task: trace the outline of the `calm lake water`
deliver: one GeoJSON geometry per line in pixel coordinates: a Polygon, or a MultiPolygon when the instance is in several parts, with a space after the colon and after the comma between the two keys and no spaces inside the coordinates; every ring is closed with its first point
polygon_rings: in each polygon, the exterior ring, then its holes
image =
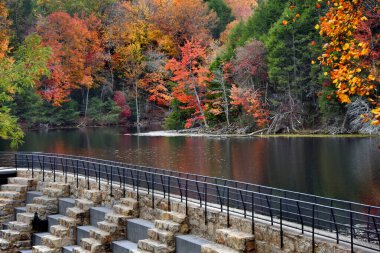
{"type": "MultiPolygon", "coordinates": [[[[46,132],[28,132],[24,144],[18,149],[24,151],[36,151],[71,154],[88,156],[186,172],[232,179],[329,197],[355,201],[368,204],[380,206],[380,151],[378,147],[380,143],[380,138],[286,138],[282,137],[272,138],[253,138],[248,137],[232,138],[198,137],[159,137],[130,135],[129,129],[123,128],[91,128],[89,129],[57,130],[46,132]]],[[[9,150],[6,143],[0,142],[0,151],[9,150]]]]}

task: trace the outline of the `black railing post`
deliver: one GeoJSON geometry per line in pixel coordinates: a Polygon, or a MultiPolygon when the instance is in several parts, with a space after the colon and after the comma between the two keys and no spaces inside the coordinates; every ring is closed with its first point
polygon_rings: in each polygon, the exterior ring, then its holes
{"type": "Polygon", "coordinates": [[[284,245],[283,240],[283,225],[282,221],[283,223],[282,217],[283,213],[282,215],[282,198],[280,198],[280,204],[279,202],[280,206],[280,234],[281,244],[280,242],[281,249],[282,249],[284,245]]]}
{"type": "Polygon", "coordinates": [[[35,156],[31,155],[32,161],[31,160],[32,166],[32,178],[34,178],[34,157],[35,156]]]}
{"type": "Polygon", "coordinates": [[[230,226],[230,214],[229,209],[230,201],[229,186],[227,189],[227,228],[231,227],[230,226]]]}
{"type": "Polygon", "coordinates": [[[171,211],[171,205],[170,198],[171,188],[170,181],[171,177],[169,175],[168,178],[168,210],[171,211]]]}
{"type": "Polygon", "coordinates": [[[188,179],[186,179],[185,188],[185,203],[186,213],[186,217],[188,214],[188,179]]]}
{"type": "Polygon", "coordinates": [[[77,189],[79,186],[79,160],[77,160],[76,167],[76,179],[77,189]]]}
{"type": "Polygon", "coordinates": [[[354,243],[353,245],[354,241],[353,243],[354,235],[353,220],[353,214],[351,210],[350,213],[350,240],[351,252],[353,253],[354,251],[354,243]]]}
{"type": "Polygon", "coordinates": [[[101,176],[100,172],[101,174],[100,169],[100,165],[99,163],[98,170],[98,181],[99,179],[98,184],[98,189],[100,192],[101,188],[101,176]]]}
{"type": "Polygon", "coordinates": [[[86,170],[88,171],[87,176],[88,176],[87,179],[87,188],[89,191],[90,187],[90,172],[89,163],[87,160],[87,166],[86,170]]]}
{"type": "Polygon", "coordinates": [[[137,200],[139,200],[139,190],[140,178],[139,171],[137,171],[137,183],[136,181],[137,185],[137,200]]]}
{"type": "Polygon", "coordinates": [[[52,158],[54,159],[53,168],[53,172],[54,170],[53,175],[53,180],[55,183],[56,179],[56,157],[52,158]]]}
{"type": "Polygon", "coordinates": [[[127,169],[123,168],[123,196],[125,199],[126,195],[126,185],[125,170],[127,169]]]}
{"type": "Polygon", "coordinates": [[[312,208],[312,252],[314,253],[315,251],[315,230],[314,232],[315,228],[315,206],[313,203],[312,208]]]}
{"type": "Polygon", "coordinates": [[[254,192],[252,192],[251,197],[251,202],[252,200],[251,206],[252,212],[251,219],[252,217],[251,224],[251,228],[252,234],[255,234],[255,228],[254,215],[255,211],[254,202],[254,192]]]}
{"type": "Polygon", "coordinates": [[[304,224],[302,215],[301,211],[298,200],[296,203],[297,203],[297,207],[298,211],[301,224],[302,235],[303,233],[304,235],[304,224]]]}
{"type": "Polygon", "coordinates": [[[372,218],[374,225],[375,230],[379,245],[379,249],[380,247],[380,236],[376,221],[375,217],[373,215],[372,218]]]}
{"type": "Polygon", "coordinates": [[[17,159],[17,155],[15,152],[14,157],[14,162],[16,170],[17,172],[18,168],[18,163],[17,159]]]}
{"type": "Polygon", "coordinates": [[[155,204],[154,203],[155,199],[154,192],[155,187],[154,183],[155,185],[155,179],[154,181],[155,177],[155,174],[152,174],[152,206],[153,210],[155,208],[155,204]]]}
{"type": "Polygon", "coordinates": [[[46,159],[44,159],[45,157],[44,155],[42,158],[42,167],[43,179],[43,183],[45,180],[45,164],[44,160],[46,159]]]}
{"type": "Polygon", "coordinates": [[[110,197],[113,197],[113,166],[110,166],[111,173],[110,174],[110,179],[111,177],[110,184],[111,182],[110,187],[110,197]]]}
{"type": "Polygon", "coordinates": [[[206,181],[204,185],[205,191],[205,198],[204,196],[205,204],[205,225],[207,225],[207,221],[208,223],[207,218],[207,185],[206,181]]]}
{"type": "Polygon", "coordinates": [[[335,216],[333,208],[329,208],[331,209],[331,213],[335,228],[336,232],[336,243],[339,244],[339,232],[337,224],[335,218],[335,216]]]}

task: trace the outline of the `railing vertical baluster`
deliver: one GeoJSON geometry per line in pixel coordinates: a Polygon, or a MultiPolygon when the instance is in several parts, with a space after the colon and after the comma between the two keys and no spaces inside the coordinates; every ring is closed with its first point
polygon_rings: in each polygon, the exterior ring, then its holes
{"type": "Polygon", "coordinates": [[[171,188],[170,181],[171,177],[169,175],[168,178],[168,210],[171,211],[171,205],[170,198],[171,188]]]}
{"type": "Polygon", "coordinates": [[[246,218],[246,205],[243,198],[242,192],[243,191],[239,190],[240,195],[243,207],[244,214],[244,218],[246,218]]]}
{"type": "Polygon", "coordinates": [[[371,212],[370,213],[371,207],[368,207],[367,216],[367,232],[366,230],[367,236],[367,241],[370,242],[369,231],[369,227],[370,229],[369,225],[370,221],[370,217],[369,216],[371,212]]]}
{"type": "Polygon", "coordinates": [[[281,249],[282,249],[284,245],[283,240],[283,225],[282,214],[283,216],[282,211],[282,198],[280,198],[279,203],[280,201],[279,205],[280,203],[280,237],[281,241],[280,245],[281,249]]]}
{"type": "Polygon", "coordinates": [[[154,202],[155,200],[154,192],[155,186],[155,179],[154,181],[155,177],[155,174],[152,173],[151,176],[152,174],[152,207],[154,210],[155,206],[154,202]]]}
{"type": "Polygon", "coordinates": [[[271,224],[273,227],[273,215],[271,207],[268,196],[266,196],[266,199],[270,215],[271,219],[271,224]]]}
{"type": "Polygon", "coordinates": [[[45,156],[43,156],[42,159],[43,159],[42,162],[42,167],[43,179],[43,183],[45,180],[45,167],[44,160],[45,156]]]}
{"type": "Polygon", "coordinates": [[[76,177],[77,175],[76,179],[77,189],[79,186],[79,160],[77,160],[76,167],[76,177]]]}
{"type": "Polygon", "coordinates": [[[374,216],[372,216],[372,221],[373,219],[374,227],[376,232],[377,240],[378,238],[379,247],[380,249],[380,236],[377,225],[376,220],[374,216]]]}
{"type": "Polygon", "coordinates": [[[26,158],[28,170],[29,172],[30,168],[29,159],[27,155],[25,156],[26,158]]]}
{"type": "Polygon", "coordinates": [[[110,196],[113,197],[113,167],[111,164],[110,169],[111,171],[110,176],[110,196]]]}
{"type": "Polygon", "coordinates": [[[207,184],[205,181],[204,185],[205,191],[205,198],[204,196],[205,204],[205,224],[206,226],[208,221],[207,218],[207,184]]]}
{"type": "Polygon", "coordinates": [[[188,179],[186,179],[185,188],[185,201],[186,211],[186,215],[188,215],[188,179]]]}
{"type": "Polygon", "coordinates": [[[354,235],[353,220],[353,213],[354,212],[350,211],[350,240],[351,252],[353,253],[354,251],[354,247],[353,243],[354,235]]]}
{"type": "Polygon", "coordinates": [[[132,170],[130,170],[131,177],[133,189],[134,192],[135,190],[135,182],[132,170]]]}
{"type": "Polygon", "coordinates": [[[100,163],[98,166],[98,181],[99,179],[98,184],[98,189],[100,192],[101,188],[101,176],[100,172],[101,174],[100,169],[100,163]]]}
{"type": "Polygon", "coordinates": [[[202,199],[201,194],[199,190],[198,180],[196,178],[196,186],[199,199],[200,208],[201,206],[202,208],[202,199]]]}
{"type": "Polygon", "coordinates": [[[301,210],[299,205],[299,201],[295,202],[297,203],[297,207],[301,223],[301,229],[303,235],[304,233],[304,224],[302,215],[301,210]]]}
{"type": "Polygon", "coordinates": [[[31,155],[32,161],[31,160],[32,166],[32,178],[34,178],[34,157],[35,156],[31,155]]]}
{"type": "Polygon", "coordinates": [[[53,170],[54,170],[53,175],[54,173],[54,178],[53,179],[55,183],[56,179],[56,157],[54,157],[53,170]]]}
{"type": "Polygon", "coordinates": [[[339,231],[335,218],[335,216],[333,208],[329,208],[331,209],[331,213],[335,228],[336,232],[336,243],[339,244],[339,231]]]}
{"type": "Polygon", "coordinates": [[[252,212],[251,219],[252,217],[251,222],[251,228],[252,234],[255,234],[255,228],[254,215],[255,211],[254,200],[255,195],[254,197],[254,193],[252,190],[251,197],[251,202],[252,200],[251,206],[252,212]]]}
{"type": "Polygon", "coordinates": [[[180,195],[181,203],[183,202],[183,196],[180,180],[179,176],[177,179],[177,182],[179,190],[180,195]]]}
{"type": "Polygon", "coordinates": [[[229,186],[227,189],[227,228],[231,227],[230,226],[230,214],[229,209],[230,209],[229,207],[230,203],[230,199],[228,198],[230,198],[229,194],[230,196],[229,191],[229,186]]]}
{"type": "Polygon", "coordinates": [[[315,232],[314,234],[315,230],[314,232],[315,228],[315,206],[313,203],[312,208],[312,252],[314,253],[315,251],[315,232]]]}
{"type": "Polygon", "coordinates": [[[17,159],[17,155],[15,152],[14,156],[14,160],[16,171],[18,170],[18,163],[17,159]]]}
{"type": "Polygon", "coordinates": [[[127,169],[123,168],[123,196],[125,199],[126,195],[126,185],[125,170],[127,169]]]}
{"type": "Polygon", "coordinates": [[[150,193],[150,189],[149,182],[147,175],[147,174],[146,170],[144,173],[145,175],[146,185],[147,183],[148,195],[150,193]]]}
{"type": "Polygon", "coordinates": [[[140,178],[139,171],[137,171],[137,200],[139,200],[139,186],[140,178]]]}
{"type": "Polygon", "coordinates": [[[87,160],[87,168],[86,168],[88,172],[87,175],[88,173],[87,182],[87,188],[89,191],[90,187],[90,170],[89,163],[87,160]]]}

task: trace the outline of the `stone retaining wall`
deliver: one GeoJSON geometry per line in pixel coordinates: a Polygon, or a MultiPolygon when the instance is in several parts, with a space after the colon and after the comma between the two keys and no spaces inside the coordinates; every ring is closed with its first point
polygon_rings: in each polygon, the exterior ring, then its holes
{"type": "MultiPolygon", "coordinates": [[[[302,235],[299,230],[283,229],[283,248],[281,249],[280,227],[255,219],[255,252],[259,253],[290,252],[303,253],[308,252],[312,252],[312,239],[310,234],[302,235]]],[[[189,202],[188,207],[188,216],[191,234],[194,234],[211,241],[218,241],[216,237],[221,235],[215,231],[218,229],[227,228],[227,215],[216,208],[208,207],[207,216],[207,224],[205,221],[205,210],[198,205],[189,202]]],[[[140,189],[139,194],[140,214],[140,218],[153,221],[157,219],[159,214],[158,209],[165,210],[169,210],[169,204],[167,198],[165,199],[161,196],[159,191],[155,191],[155,195],[154,208],[152,205],[152,198],[151,194],[147,194],[144,189],[140,189]]],[[[123,189],[117,181],[113,183],[112,198],[110,195],[110,185],[105,182],[101,182],[102,197],[101,202],[103,206],[111,207],[116,204],[124,196],[123,189]]],[[[334,240],[329,240],[319,237],[315,237],[315,252],[347,253],[351,251],[349,244],[336,244],[334,240]]],[[[84,197],[84,192],[87,188],[88,184],[85,178],[79,176],[79,187],[77,187],[76,178],[71,175],[67,175],[67,182],[71,184],[71,196],[75,198],[84,197]]],[[[230,228],[247,233],[251,233],[252,227],[251,219],[247,219],[234,215],[230,215],[230,228]]],[[[185,214],[186,210],[185,203],[172,195],[170,203],[170,210],[185,214]]],[[[38,190],[41,190],[44,186],[41,173],[34,171],[34,178],[39,179],[38,190]]],[[[19,169],[18,176],[23,177],[31,177],[31,171],[19,169]]],[[[53,176],[51,172],[45,172],[45,182],[53,182],[53,176]]],[[[62,174],[56,173],[56,182],[65,182],[65,178],[62,174]]],[[[127,195],[132,195],[136,197],[137,192],[128,187],[126,187],[127,195]]],[[[90,179],[90,189],[98,189],[98,183],[90,179]]],[[[355,252],[372,252],[359,249],[355,249],[355,252]]],[[[230,243],[242,243],[242,241],[237,240],[230,243]]],[[[96,200],[95,203],[101,200],[96,200]]],[[[332,238],[335,235],[331,234],[332,238]]]]}

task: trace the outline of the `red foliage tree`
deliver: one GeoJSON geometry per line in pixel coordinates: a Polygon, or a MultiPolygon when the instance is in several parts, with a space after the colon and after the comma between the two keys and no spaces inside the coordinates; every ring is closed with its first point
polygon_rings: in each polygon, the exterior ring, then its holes
{"type": "Polygon", "coordinates": [[[178,84],[173,90],[172,96],[185,105],[180,108],[194,110],[193,117],[192,119],[188,119],[187,123],[185,127],[189,128],[194,121],[202,120],[205,126],[208,127],[207,121],[205,115],[205,102],[206,87],[211,78],[210,73],[205,63],[207,55],[206,52],[206,48],[201,46],[200,42],[192,40],[193,41],[187,41],[185,45],[181,49],[182,57],[180,61],[173,59],[169,60],[165,68],[173,72],[173,77],[170,79],[178,84]]]}
{"type": "Polygon", "coordinates": [[[120,119],[121,122],[125,121],[128,118],[132,116],[132,112],[130,107],[129,106],[126,102],[126,98],[124,93],[120,91],[116,91],[114,94],[114,98],[113,99],[117,106],[121,108],[120,119]]]}

